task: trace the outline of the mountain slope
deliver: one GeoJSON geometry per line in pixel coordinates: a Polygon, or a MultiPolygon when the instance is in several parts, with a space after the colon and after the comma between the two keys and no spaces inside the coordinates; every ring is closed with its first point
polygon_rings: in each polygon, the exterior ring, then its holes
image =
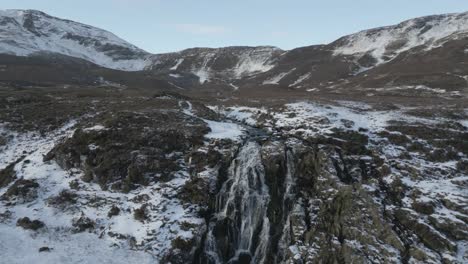
{"type": "Polygon", "coordinates": [[[113,69],[132,71],[136,71],[143,70],[149,62],[148,58],[150,54],[123,40],[111,33],[107,31],[72,21],[56,18],[39,11],[31,10],[0,10],[0,53],[21,56],[27,56],[39,53],[57,53],[90,61],[101,66],[113,69]]]}
{"type": "MultiPolygon", "coordinates": [[[[268,46],[252,47],[197,48],[164,54],[150,54],[136,47],[106,31],[78,23],[53,17],[38,11],[7,10],[0,12],[0,54],[4,54],[34,58],[41,56],[41,65],[50,58],[52,64],[55,56],[46,55],[52,53],[62,55],[61,61],[66,61],[66,56],[72,57],[67,64],[81,63],[76,58],[93,63],[106,68],[128,71],[141,71],[140,76],[155,78],[167,81],[175,89],[189,89],[211,93],[223,91],[231,93],[240,89],[246,91],[275,89],[325,92],[374,94],[378,91],[391,89],[401,91],[421,86],[437,91],[449,91],[457,96],[466,93],[468,70],[464,62],[468,57],[466,46],[468,42],[468,13],[438,15],[411,19],[396,25],[372,29],[345,36],[329,44],[302,47],[287,51],[268,46]]],[[[0,75],[1,81],[18,80],[9,75],[8,64],[1,66],[8,69],[0,75]]],[[[82,77],[91,80],[97,79],[94,75],[82,77]]],[[[71,68],[84,68],[83,64],[71,68]]],[[[111,81],[120,82],[117,77],[111,81]]],[[[442,93],[435,93],[442,96],[446,95],[442,93]]]]}
{"type": "Polygon", "coordinates": [[[408,20],[396,25],[366,30],[341,38],[330,45],[335,47],[335,54],[344,55],[362,55],[369,54],[375,59],[377,63],[382,63],[390,60],[394,58],[399,54],[403,52],[422,45],[427,50],[442,46],[445,42],[458,39],[465,37],[468,32],[468,13],[462,13],[458,14],[448,14],[422,17],[408,20]]]}
{"type": "Polygon", "coordinates": [[[339,86],[349,92],[361,87],[366,88],[386,89],[394,87],[422,85],[435,89],[452,90],[458,94],[466,92],[466,78],[468,71],[464,62],[468,58],[466,50],[468,39],[468,13],[459,13],[424,17],[412,19],[393,26],[377,28],[363,31],[343,37],[329,44],[298,48],[287,52],[277,61],[276,66],[269,71],[245,83],[249,87],[261,85],[273,85],[290,88],[301,88],[307,90],[320,91],[334,89],[339,86]]]}
{"type": "Polygon", "coordinates": [[[200,84],[207,82],[218,82],[230,84],[235,80],[241,79],[256,74],[266,72],[273,68],[278,58],[284,51],[275,47],[263,46],[258,47],[230,47],[214,49],[212,48],[195,48],[173,53],[155,55],[153,64],[151,70],[158,73],[172,73],[171,77],[181,78],[177,73],[183,73],[196,76],[200,84]]]}

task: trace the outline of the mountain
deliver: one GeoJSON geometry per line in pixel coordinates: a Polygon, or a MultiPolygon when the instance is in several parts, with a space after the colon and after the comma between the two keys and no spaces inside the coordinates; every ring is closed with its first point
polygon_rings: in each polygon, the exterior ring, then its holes
{"type": "Polygon", "coordinates": [[[258,76],[255,85],[262,84],[274,84],[289,87],[310,89],[311,88],[321,89],[339,86],[346,87],[384,88],[388,86],[423,85],[433,88],[439,88],[451,90],[466,87],[465,76],[468,70],[464,62],[468,57],[465,51],[468,37],[468,13],[461,13],[423,17],[409,20],[396,25],[372,29],[363,31],[343,37],[329,44],[299,48],[289,51],[281,57],[276,66],[262,76],[258,76]]]}
{"type": "Polygon", "coordinates": [[[123,40],[111,33],[104,30],[79,23],[50,16],[42,12],[33,10],[4,10],[0,12],[0,53],[19,56],[28,56],[43,53],[55,53],[86,60],[101,66],[113,69],[132,71],[136,71],[143,70],[148,64],[150,54],[123,40]]]}
{"type": "Polygon", "coordinates": [[[211,81],[220,80],[236,80],[256,74],[266,72],[273,68],[277,59],[284,51],[275,47],[267,47],[229,47],[216,49],[208,48],[194,48],[175,53],[164,54],[156,55],[151,70],[158,72],[168,72],[170,71],[192,73],[198,77],[200,84],[211,81]]]}
{"type": "MultiPolygon", "coordinates": [[[[90,62],[98,66],[116,70],[145,72],[140,76],[152,76],[165,81],[175,89],[204,89],[208,91],[229,91],[261,89],[295,89],[318,92],[331,89],[337,92],[369,93],[369,89],[378,89],[370,93],[377,93],[389,87],[404,87],[401,91],[415,91],[420,86],[427,91],[446,91],[454,95],[463,94],[467,84],[468,68],[464,62],[468,57],[466,49],[468,34],[468,13],[429,16],[408,20],[397,25],[366,30],[343,37],[329,44],[297,48],[289,51],[269,46],[251,47],[195,48],[164,54],[150,54],[136,47],[108,32],[100,29],[74,22],[53,17],[39,11],[27,10],[9,10],[0,12],[0,54],[37,58],[44,62],[59,55],[66,61],[65,57],[71,57],[64,67],[69,67],[76,64],[90,62]],[[45,54],[57,54],[52,56],[45,54]]],[[[3,73],[1,80],[9,80],[10,74],[3,73]]],[[[86,79],[93,80],[100,77],[93,73],[86,79]]],[[[113,77],[108,81],[126,83],[122,80],[113,77]]],[[[31,64],[30,70],[34,73],[35,66],[31,64]]]]}
{"type": "Polygon", "coordinates": [[[457,14],[450,14],[429,16],[412,19],[403,22],[397,25],[365,30],[358,33],[343,37],[331,44],[334,48],[334,54],[339,55],[368,56],[375,60],[373,64],[380,64],[390,61],[402,53],[410,50],[416,48],[424,49],[426,51],[440,47],[450,41],[466,38],[468,33],[468,13],[461,13],[457,14]]]}

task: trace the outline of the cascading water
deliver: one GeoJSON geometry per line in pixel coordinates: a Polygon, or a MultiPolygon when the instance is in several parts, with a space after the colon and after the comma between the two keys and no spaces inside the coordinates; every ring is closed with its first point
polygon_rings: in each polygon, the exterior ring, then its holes
{"type": "Polygon", "coordinates": [[[248,142],[241,149],[237,157],[230,165],[228,174],[228,178],[221,188],[216,200],[215,214],[213,218],[210,222],[204,248],[204,262],[209,263],[264,263],[266,254],[268,247],[270,224],[267,214],[268,205],[270,200],[269,191],[265,181],[265,171],[261,157],[261,146],[254,142],[248,142]]]}

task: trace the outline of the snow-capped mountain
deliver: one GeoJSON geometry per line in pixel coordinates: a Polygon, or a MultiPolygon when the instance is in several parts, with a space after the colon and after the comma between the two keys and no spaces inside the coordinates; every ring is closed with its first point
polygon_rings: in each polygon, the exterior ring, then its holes
{"type": "Polygon", "coordinates": [[[148,58],[150,54],[123,40],[111,33],[104,30],[79,23],[50,16],[42,12],[33,10],[0,10],[0,53],[21,56],[27,56],[39,53],[56,53],[86,60],[107,68],[130,71],[139,71],[144,69],[150,61],[148,58]]]}
{"type": "Polygon", "coordinates": [[[153,71],[162,72],[181,72],[194,74],[198,77],[200,84],[211,81],[220,79],[226,81],[243,78],[254,74],[266,72],[273,68],[279,55],[285,52],[276,47],[264,46],[259,47],[230,47],[214,49],[210,48],[196,48],[184,50],[180,52],[156,55],[152,69],[153,71]]]}
{"type": "Polygon", "coordinates": [[[276,66],[269,71],[256,77],[250,86],[259,85],[273,85],[284,87],[321,90],[319,88],[328,89],[339,85],[349,87],[384,88],[388,86],[422,85],[440,89],[461,89],[466,87],[466,81],[464,76],[468,76],[468,70],[464,62],[467,58],[466,50],[468,37],[468,13],[458,13],[423,17],[408,20],[397,25],[366,30],[343,37],[327,45],[320,45],[298,48],[287,52],[277,60],[276,66]],[[446,74],[455,72],[457,74],[446,74]]]}
{"type": "Polygon", "coordinates": [[[335,49],[334,51],[336,55],[360,55],[369,54],[376,59],[379,64],[388,61],[403,52],[422,45],[424,49],[429,50],[441,46],[448,41],[460,39],[466,37],[468,32],[468,13],[458,13],[456,14],[448,14],[422,17],[408,20],[396,25],[366,30],[342,38],[331,44],[335,49]]]}
{"type": "MultiPolygon", "coordinates": [[[[433,89],[448,89],[460,92],[461,87],[465,87],[468,70],[464,63],[467,56],[466,50],[468,33],[468,13],[450,14],[424,17],[408,20],[397,25],[367,30],[343,37],[329,44],[302,47],[287,51],[272,46],[209,48],[193,48],[177,52],[162,54],[150,54],[106,31],[86,25],[53,17],[39,11],[25,10],[0,11],[0,55],[12,55],[27,58],[32,55],[50,53],[82,59],[109,69],[141,72],[138,78],[157,78],[168,82],[172,88],[183,89],[198,88],[203,85],[209,89],[221,90],[225,89],[233,91],[264,86],[318,91],[332,87],[346,87],[384,88],[388,86],[424,85],[433,89]]],[[[9,80],[15,76],[14,71],[8,67],[0,73],[1,80],[9,80]]],[[[120,78],[118,74],[109,74],[110,81],[124,84],[130,78],[120,78]]],[[[36,72],[37,65],[31,63],[30,72],[36,72]]],[[[94,80],[96,75],[103,74],[95,72],[89,79],[94,80]]],[[[52,56],[42,56],[43,61],[52,56]]],[[[70,65],[78,62],[70,59],[70,65]]]]}

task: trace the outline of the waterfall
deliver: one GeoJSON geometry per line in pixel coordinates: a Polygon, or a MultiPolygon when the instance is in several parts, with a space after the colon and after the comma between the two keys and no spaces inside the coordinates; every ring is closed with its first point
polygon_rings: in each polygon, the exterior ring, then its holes
{"type": "Polygon", "coordinates": [[[204,249],[204,262],[209,263],[264,263],[268,247],[269,238],[270,224],[267,214],[268,205],[270,200],[269,191],[265,181],[265,171],[261,157],[261,146],[254,142],[248,142],[241,148],[236,159],[232,161],[228,173],[228,178],[221,188],[216,199],[215,214],[209,225],[209,229],[206,238],[204,249]]]}

